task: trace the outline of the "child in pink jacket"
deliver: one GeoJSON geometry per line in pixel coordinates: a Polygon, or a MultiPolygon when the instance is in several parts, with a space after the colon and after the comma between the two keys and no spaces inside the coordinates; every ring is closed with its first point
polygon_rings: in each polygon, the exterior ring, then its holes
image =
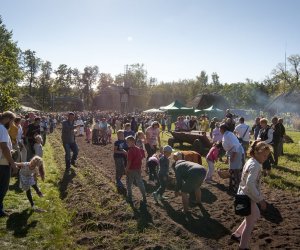
{"type": "Polygon", "coordinates": [[[205,180],[206,182],[210,182],[212,181],[212,177],[214,172],[214,164],[217,160],[219,155],[220,150],[222,147],[222,143],[220,142],[215,142],[212,147],[208,153],[206,157],[206,160],[208,164],[208,169],[207,174],[205,180]]]}

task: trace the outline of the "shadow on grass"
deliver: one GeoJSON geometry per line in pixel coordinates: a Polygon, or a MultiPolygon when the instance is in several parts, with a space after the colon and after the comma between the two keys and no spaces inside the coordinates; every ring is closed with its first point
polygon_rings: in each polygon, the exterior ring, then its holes
{"type": "Polygon", "coordinates": [[[284,153],[284,155],[288,160],[298,163],[300,162],[300,158],[298,154],[284,153]]]}
{"type": "Polygon", "coordinates": [[[202,215],[193,216],[193,214],[188,215],[184,216],[182,212],[177,211],[166,201],[162,201],[167,213],[171,219],[177,223],[182,225],[186,229],[192,233],[204,238],[213,239],[217,240],[231,233],[230,231],[218,221],[210,217],[210,215],[201,204],[199,207],[201,211],[202,215]]]}
{"type": "Polygon", "coordinates": [[[287,172],[294,175],[299,176],[300,176],[300,171],[290,169],[286,167],[282,166],[275,166],[274,169],[277,169],[284,172],[287,172]]]}
{"type": "Polygon", "coordinates": [[[19,179],[17,176],[15,179],[15,183],[9,186],[9,190],[11,191],[15,191],[17,193],[22,193],[23,191],[19,186],[19,179]]]}
{"type": "Polygon", "coordinates": [[[299,192],[300,188],[300,185],[294,182],[287,181],[284,177],[279,176],[273,173],[271,173],[269,177],[270,181],[267,180],[267,182],[270,182],[275,186],[279,188],[282,188],[282,186],[288,189],[297,189],[299,192]],[[278,181],[280,183],[277,183],[277,179],[278,181]]]}
{"type": "Polygon", "coordinates": [[[63,177],[58,184],[60,193],[60,198],[62,199],[66,198],[67,194],[68,194],[67,190],[69,183],[71,183],[73,179],[76,175],[75,170],[71,168],[69,171],[65,171],[63,177]]]}
{"type": "Polygon", "coordinates": [[[9,217],[6,223],[6,226],[7,230],[12,231],[14,231],[13,234],[16,237],[21,237],[19,238],[26,237],[28,232],[30,228],[32,228],[36,227],[38,221],[33,221],[29,224],[28,225],[28,220],[31,215],[32,215],[33,211],[28,209],[27,209],[25,210],[24,210],[20,213],[12,213],[9,217]]]}
{"type": "Polygon", "coordinates": [[[154,224],[153,223],[152,215],[149,212],[146,205],[140,203],[140,207],[138,208],[137,208],[132,204],[130,204],[134,214],[134,218],[136,219],[137,223],[137,230],[140,232],[144,232],[144,229],[149,227],[150,224],[154,224]]]}

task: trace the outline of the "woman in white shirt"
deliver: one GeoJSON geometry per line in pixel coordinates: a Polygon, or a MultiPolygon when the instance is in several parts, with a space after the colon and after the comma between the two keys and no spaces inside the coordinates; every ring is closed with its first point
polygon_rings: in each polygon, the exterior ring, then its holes
{"type": "Polygon", "coordinates": [[[245,217],[243,221],[231,237],[233,240],[240,241],[239,249],[249,249],[249,245],[252,231],[254,227],[256,222],[260,216],[260,212],[257,203],[259,203],[262,210],[265,210],[267,205],[264,199],[260,189],[261,182],[262,164],[268,157],[271,151],[271,146],[264,142],[255,141],[251,146],[250,153],[251,158],[247,161],[244,167],[241,180],[238,191],[238,195],[246,195],[250,198],[251,202],[251,214],[245,217]]]}

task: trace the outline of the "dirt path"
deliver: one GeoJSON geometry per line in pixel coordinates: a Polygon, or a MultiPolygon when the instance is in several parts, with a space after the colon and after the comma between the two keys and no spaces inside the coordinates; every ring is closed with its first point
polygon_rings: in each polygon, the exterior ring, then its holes
{"type": "MultiPolygon", "coordinates": [[[[83,137],[77,139],[80,150],[78,165],[75,171],[62,180],[61,186],[69,182],[69,186],[62,189],[62,197],[73,204],[77,204],[76,209],[80,215],[75,219],[80,228],[84,233],[77,243],[89,246],[94,245],[96,249],[108,247],[104,244],[100,245],[95,244],[98,235],[92,235],[100,228],[104,236],[107,232],[103,230],[108,228],[110,232],[123,234],[123,230],[132,220],[136,220],[138,230],[141,234],[139,236],[141,241],[134,245],[128,244],[127,249],[237,249],[238,245],[228,239],[232,231],[240,224],[241,218],[235,216],[232,208],[233,198],[226,193],[227,184],[222,179],[220,183],[204,184],[202,194],[203,207],[193,207],[191,217],[185,218],[181,212],[182,207],[180,197],[175,198],[172,190],[165,192],[169,199],[158,205],[154,201],[151,194],[155,189],[154,183],[146,184],[148,196],[148,211],[139,210],[139,203],[140,195],[137,188],[133,188],[135,200],[134,207],[120,214],[120,205],[126,207],[125,199],[116,193],[114,187],[115,170],[112,155],[112,145],[99,146],[86,143],[83,137]],[[96,210],[97,205],[108,207],[106,212],[96,210]],[[84,184],[69,180],[77,175],[84,184]],[[145,240],[145,233],[149,230],[149,238],[145,240]],[[94,194],[103,195],[98,201],[94,194]],[[68,197],[68,191],[76,197],[68,197]],[[90,225],[86,225],[87,220],[93,221],[90,225]],[[90,196],[95,197],[92,201],[90,196]],[[111,201],[119,201],[114,203],[111,201]]],[[[269,249],[273,248],[284,249],[300,249],[300,202],[299,195],[295,196],[291,193],[278,190],[269,190],[264,188],[265,198],[278,209],[282,218],[278,216],[273,217],[269,214],[268,218],[261,218],[254,229],[252,241],[252,249],[269,249]]]]}

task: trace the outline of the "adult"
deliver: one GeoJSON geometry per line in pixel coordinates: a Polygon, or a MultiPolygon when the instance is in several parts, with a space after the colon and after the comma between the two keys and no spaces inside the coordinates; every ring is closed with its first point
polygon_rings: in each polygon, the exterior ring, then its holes
{"type": "Polygon", "coordinates": [[[44,146],[46,142],[47,132],[48,134],[49,125],[45,116],[43,116],[40,123],[40,133],[42,137],[42,145],[44,146]]]}
{"type": "Polygon", "coordinates": [[[75,115],[72,111],[68,115],[68,119],[62,123],[62,139],[63,145],[65,152],[65,160],[66,168],[67,172],[70,169],[71,165],[75,165],[75,161],[77,160],[78,152],[78,147],[75,140],[75,135],[74,131],[75,127],[74,123],[75,115]],[[73,153],[72,158],[71,155],[71,150],[73,153]]]}
{"type": "Polygon", "coordinates": [[[215,125],[215,127],[212,132],[212,140],[213,144],[215,142],[222,141],[223,136],[220,131],[220,124],[217,122],[215,125]]]}
{"type": "Polygon", "coordinates": [[[210,131],[210,137],[213,138],[213,130],[215,129],[217,121],[217,119],[215,116],[211,121],[209,125],[210,131]]]}
{"type": "Polygon", "coordinates": [[[280,149],[281,144],[283,141],[283,136],[285,132],[286,131],[283,131],[282,132],[283,128],[279,122],[277,117],[273,117],[272,120],[272,129],[274,130],[273,134],[273,138],[274,160],[274,165],[278,166],[278,159],[281,154],[281,147],[280,149]]]}
{"type": "Polygon", "coordinates": [[[251,211],[249,215],[245,217],[243,221],[233,234],[232,233],[231,239],[239,241],[239,249],[249,249],[249,245],[252,231],[254,227],[256,222],[260,216],[260,212],[257,204],[260,204],[260,209],[265,210],[267,206],[260,189],[261,183],[261,164],[267,159],[270,152],[270,146],[263,142],[259,142],[255,141],[251,146],[250,155],[251,157],[246,163],[243,170],[241,182],[239,186],[238,193],[240,195],[247,195],[251,202],[251,211]]]}
{"type": "Polygon", "coordinates": [[[195,117],[193,116],[192,116],[189,122],[189,126],[190,130],[197,130],[197,121],[195,117]]]}
{"type": "Polygon", "coordinates": [[[131,121],[131,129],[135,134],[138,130],[138,124],[134,116],[133,118],[132,116],[131,121]]]}
{"type": "Polygon", "coordinates": [[[0,217],[8,216],[7,215],[3,208],[3,201],[8,189],[9,185],[11,170],[12,169],[16,169],[16,166],[11,154],[12,146],[11,140],[8,133],[8,130],[14,121],[15,117],[14,113],[10,112],[11,111],[7,111],[2,114],[0,114],[0,217]]]}
{"type": "MultiPolygon", "coordinates": [[[[273,143],[273,135],[274,131],[268,124],[268,120],[264,118],[260,120],[261,129],[260,130],[257,139],[258,141],[262,141],[270,145],[274,144],[273,143]]],[[[270,153],[268,158],[265,162],[264,161],[262,166],[264,175],[269,175],[271,171],[271,166],[274,161],[271,153],[270,153]]]]}
{"type": "Polygon", "coordinates": [[[177,122],[175,124],[175,131],[188,131],[188,128],[185,122],[184,121],[184,117],[180,116],[177,118],[177,122]]]}
{"type": "Polygon", "coordinates": [[[157,147],[157,143],[160,149],[161,145],[160,136],[159,124],[157,121],[153,121],[155,122],[152,122],[151,126],[147,128],[145,132],[146,132],[145,148],[147,152],[147,159],[156,153],[157,147]]]}
{"type": "Polygon", "coordinates": [[[252,132],[254,136],[254,139],[257,140],[258,135],[261,128],[260,123],[260,117],[256,117],[255,122],[255,123],[252,127],[252,132]]]}
{"type": "Polygon", "coordinates": [[[201,190],[200,188],[205,178],[206,174],[206,169],[202,166],[196,163],[188,161],[182,160],[176,160],[174,170],[175,171],[176,181],[175,196],[181,195],[183,207],[183,212],[188,214],[189,210],[189,199],[188,195],[193,192],[195,193],[196,203],[200,205],[201,203],[201,190]]]}
{"type": "Polygon", "coordinates": [[[225,122],[229,129],[229,131],[233,132],[235,128],[235,123],[234,116],[230,111],[229,109],[226,110],[225,119],[226,117],[225,122]]]}
{"type": "Polygon", "coordinates": [[[222,141],[222,145],[227,154],[229,165],[230,178],[229,185],[229,191],[236,193],[237,192],[240,181],[241,175],[241,170],[243,166],[244,160],[244,151],[242,146],[236,136],[231,132],[226,124],[222,124],[220,127],[220,131],[223,136],[222,141]]]}
{"type": "Polygon", "coordinates": [[[247,150],[248,150],[250,139],[250,126],[246,125],[244,122],[244,118],[242,117],[239,118],[239,123],[235,128],[234,132],[238,138],[244,149],[246,155],[247,150]]]}
{"type": "Polygon", "coordinates": [[[27,159],[29,162],[34,155],[34,145],[35,141],[34,137],[37,135],[40,135],[40,121],[41,121],[40,117],[35,117],[34,120],[34,122],[28,125],[28,127],[27,131],[26,136],[28,140],[28,144],[27,159]]]}
{"type": "Polygon", "coordinates": [[[279,146],[279,155],[284,155],[283,149],[284,137],[285,133],[286,129],[285,131],[285,126],[283,124],[283,118],[279,118],[278,121],[279,125],[281,128],[281,136],[279,146]]]}

